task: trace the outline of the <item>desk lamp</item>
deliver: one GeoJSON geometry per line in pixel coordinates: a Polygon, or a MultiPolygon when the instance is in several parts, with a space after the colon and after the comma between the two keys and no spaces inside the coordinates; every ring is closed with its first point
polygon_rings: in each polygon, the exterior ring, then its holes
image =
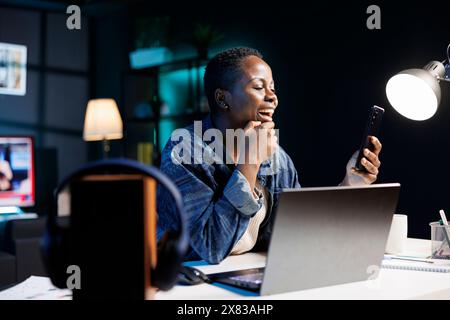
{"type": "Polygon", "coordinates": [[[450,82],[449,78],[445,76],[446,68],[450,68],[450,43],[447,48],[447,59],[441,62],[437,61],[431,61],[421,69],[409,69],[402,71],[390,78],[386,86],[386,94],[389,101],[393,108],[402,115],[412,120],[420,121],[430,119],[435,113],[439,105],[441,97],[440,81],[450,82]]]}
{"type": "Polygon", "coordinates": [[[110,149],[109,140],[120,139],[123,137],[123,123],[116,103],[114,99],[93,99],[88,102],[85,118],[83,134],[83,139],[86,141],[103,141],[103,154],[104,158],[108,158],[108,154],[110,149]]]}

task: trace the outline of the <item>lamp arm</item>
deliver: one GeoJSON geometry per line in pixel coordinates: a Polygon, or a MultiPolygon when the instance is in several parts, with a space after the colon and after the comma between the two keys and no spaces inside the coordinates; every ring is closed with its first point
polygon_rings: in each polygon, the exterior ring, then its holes
{"type": "Polygon", "coordinates": [[[447,62],[450,63],[450,42],[447,47],[447,62]]]}
{"type": "MultiPolygon", "coordinates": [[[[445,69],[447,69],[449,67],[450,61],[450,44],[448,44],[447,51],[447,60],[445,60],[441,63],[443,64],[445,69]]],[[[437,77],[437,80],[440,81],[449,82],[450,84],[450,80],[449,78],[445,78],[437,77]]]]}
{"type": "Polygon", "coordinates": [[[450,83],[450,79],[445,78],[437,77],[437,80],[446,82],[450,83]]]}
{"type": "Polygon", "coordinates": [[[446,65],[450,63],[450,44],[448,44],[447,49],[447,58],[441,62],[446,68],[446,65]]]}

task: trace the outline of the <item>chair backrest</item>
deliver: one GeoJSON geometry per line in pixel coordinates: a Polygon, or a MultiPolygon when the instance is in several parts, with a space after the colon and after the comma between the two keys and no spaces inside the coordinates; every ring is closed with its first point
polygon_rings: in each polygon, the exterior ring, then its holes
{"type": "Polygon", "coordinates": [[[146,293],[151,290],[150,277],[150,269],[156,265],[156,211],[155,207],[156,183],[153,179],[142,175],[92,175],[73,181],[70,186],[71,206],[70,247],[73,265],[79,267],[81,278],[81,290],[73,289],[74,299],[85,298],[93,299],[98,298],[111,298],[138,299],[149,298],[146,293]]]}

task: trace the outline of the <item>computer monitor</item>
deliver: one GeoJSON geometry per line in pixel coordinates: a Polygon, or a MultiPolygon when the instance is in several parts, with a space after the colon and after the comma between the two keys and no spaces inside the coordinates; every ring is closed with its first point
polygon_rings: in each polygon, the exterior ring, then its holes
{"type": "Polygon", "coordinates": [[[7,206],[28,207],[35,205],[35,183],[34,160],[34,146],[32,137],[24,136],[0,136],[0,209],[7,206]]]}

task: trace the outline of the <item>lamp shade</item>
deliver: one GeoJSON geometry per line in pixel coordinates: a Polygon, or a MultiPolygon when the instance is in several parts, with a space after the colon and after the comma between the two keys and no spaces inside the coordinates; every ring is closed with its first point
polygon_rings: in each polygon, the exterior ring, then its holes
{"type": "Polygon", "coordinates": [[[83,134],[83,140],[88,141],[108,140],[121,139],[123,136],[123,124],[116,102],[112,99],[95,99],[88,102],[85,118],[83,134]]]}
{"type": "Polygon", "coordinates": [[[437,78],[442,75],[445,70],[442,64],[433,60],[422,69],[409,69],[401,72],[392,77],[388,82],[386,86],[386,94],[390,103],[395,110],[404,116],[410,119],[420,121],[431,118],[436,112],[440,102],[441,96],[441,89],[437,78]]]}

